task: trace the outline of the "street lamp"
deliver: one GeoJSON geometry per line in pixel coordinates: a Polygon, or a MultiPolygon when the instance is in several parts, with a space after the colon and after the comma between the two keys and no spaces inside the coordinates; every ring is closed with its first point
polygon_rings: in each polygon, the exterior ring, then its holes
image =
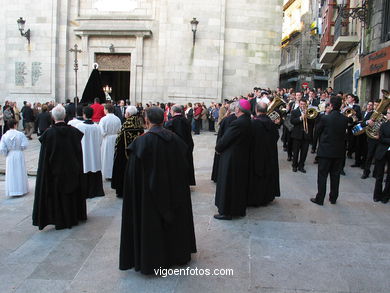
{"type": "Polygon", "coordinates": [[[347,5],[345,4],[345,0],[336,0],[336,3],[338,7],[338,10],[340,14],[343,18],[347,18],[351,17],[353,19],[359,19],[364,25],[367,21],[368,15],[368,8],[365,0],[363,0],[362,6],[360,7],[347,8],[347,5]]]}
{"type": "Polygon", "coordinates": [[[196,18],[193,18],[191,22],[190,22],[193,34],[193,47],[195,44],[195,39],[197,28],[199,21],[198,22],[196,18]]]}
{"type": "Polygon", "coordinates": [[[25,32],[24,33],[25,23],[26,21],[21,17],[17,20],[18,26],[18,28],[21,34],[21,36],[26,37],[28,41],[29,44],[30,42],[30,29],[29,29],[25,32]]]}

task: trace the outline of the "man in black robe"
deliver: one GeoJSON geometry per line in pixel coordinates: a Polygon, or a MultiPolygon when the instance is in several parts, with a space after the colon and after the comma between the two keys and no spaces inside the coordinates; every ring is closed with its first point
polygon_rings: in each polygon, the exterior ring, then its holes
{"type": "Polygon", "coordinates": [[[83,167],[81,141],[83,134],[77,129],[65,124],[64,120],[65,116],[65,110],[63,106],[59,105],[52,110],[52,114],[55,121],[54,125],[46,130],[39,138],[41,145],[38,167],[35,191],[35,195],[32,218],[34,226],[38,226],[41,231],[46,226],[52,224],[58,229],[70,228],[79,222],[87,220],[86,201],[81,192],[80,179],[82,175],[83,167]]]}
{"type": "MultiPolygon", "coordinates": [[[[216,141],[216,145],[220,139],[224,134],[232,122],[237,119],[237,118],[234,112],[235,111],[236,103],[231,103],[230,101],[229,105],[230,103],[229,109],[225,116],[222,120],[220,124],[216,141]]],[[[211,179],[215,182],[217,182],[218,172],[219,161],[220,155],[216,152],[215,151],[214,157],[212,171],[211,179]]]]}
{"type": "Polygon", "coordinates": [[[195,178],[193,158],[193,153],[194,143],[192,138],[191,127],[188,121],[184,116],[182,107],[178,105],[173,105],[171,109],[172,119],[165,123],[165,128],[170,130],[176,134],[186,143],[187,147],[187,160],[189,168],[188,172],[189,174],[189,181],[190,185],[194,186],[196,185],[195,178]]]}
{"type": "Polygon", "coordinates": [[[249,101],[241,98],[235,110],[236,120],[231,123],[229,128],[223,136],[218,142],[215,149],[220,156],[217,183],[215,200],[215,204],[218,208],[218,213],[213,217],[220,220],[230,220],[235,216],[245,216],[249,183],[249,167],[251,136],[251,125],[250,116],[251,106],[249,101]]]}
{"type": "Polygon", "coordinates": [[[273,201],[275,198],[280,196],[279,172],[277,143],[279,138],[279,133],[276,125],[267,115],[267,106],[264,102],[256,105],[256,112],[257,116],[252,120],[252,133],[253,139],[251,153],[251,168],[250,181],[248,197],[248,206],[264,206],[273,201]]]}
{"type": "Polygon", "coordinates": [[[149,131],[143,135],[136,138],[129,148],[130,154],[125,176],[123,201],[119,269],[124,270],[134,268],[144,274],[153,274],[155,269],[166,268],[176,265],[183,265],[191,260],[191,253],[196,253],[196,248],[191,199],[188,175],[187,156],[187,146],[176,134],[162,127],[164,118],[164,111],[157,107],[152,107],[145,110],[146,114],[146,123],[149,131]]]}

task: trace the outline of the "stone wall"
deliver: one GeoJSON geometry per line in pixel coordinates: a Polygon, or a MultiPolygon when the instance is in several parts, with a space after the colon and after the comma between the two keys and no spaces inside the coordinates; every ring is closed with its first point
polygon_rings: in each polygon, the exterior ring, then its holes
{"type": "Polygon", "coordinates": [[[165,101],[185,102],[190,101],[217,101],[238,95],[244,95],[255,86],[276,88],[278,81],[278,66],[280,62],[280,45],[282,18],[282,0],[200,0],[196,1],[174,0],[129,0],[122,11],[115,0],[110,0],[117,11],[108,12],[100,7],[108,0],[44,0],[37,2],[34,6],[26,5],[26,0],[8,2],[0,13],[4,15],[0,21],[0,39],[5,44],[4,48],[0,47],[0,74],[2,84],[0,90],[0,103],[8,97],[14,100],[44,101],[54,99],[62,101],[75,95],[75,81],[73,67],[74,55],[69,51],[76,43],[83,52],[79,56],[78,87],[77,94],[80,98],[93,66],[96,53],[108,53],[111,43],[115,48],[115,53],[131,53],[131,65],[130,98],[132,102],[165,101]],[[26,20],[26,28],[31,28],[31,43],[29,47],[26,39],[20,36],[16,21],[22,15],[26,20]],[[194,46],[190,22],[193,17],[197,18],[199,23],[194,46]]]}

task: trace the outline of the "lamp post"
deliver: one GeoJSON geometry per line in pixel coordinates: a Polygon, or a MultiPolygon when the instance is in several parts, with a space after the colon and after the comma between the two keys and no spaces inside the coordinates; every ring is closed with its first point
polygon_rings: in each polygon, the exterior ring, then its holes
{"type": "Polygon", "coordinates": [[[74,101],[76,109],[77,109],[77,99],[78,101],[77,92],[77,80],[78,62],[78,53],[81,53],[82,51],[78,49],[78,45],[76,44],[75,43],[74,48],[69,49],[69,52],[74,52],[74,62],[75,80],[75,96],[74,101]]]}
{"type": "Polygon", "coordinates": [[[196,18],[193,18],[191,22],[190,22],[193,34],[193,47],[195,44],[195,40],[197,28],[199,21],[198,22],[196,18]]]}
{"type": "Polygon", "coordinates": [[[30,29],[29,29],[25,32],[24,33],[25,26],[25,22],[26,22],[21,16],[17,21],[19,32],[20,30],[21,36],[22,36],[27,38],[29,45],[30,43],[30,29]]]}
{"type": "Polygon", "coordinates": [[[360,7],[347,8],[347,5],[346,5],[344,0],[336,0],[336,3],[338,7],[338,10],[340,14],[343,18],[348,18],[350,17],[354,19],[358,19],[364,24],[362,25],[366,24],[368,16],[368,8],[365,0],[363,0],[362,6],[360,7]]]}

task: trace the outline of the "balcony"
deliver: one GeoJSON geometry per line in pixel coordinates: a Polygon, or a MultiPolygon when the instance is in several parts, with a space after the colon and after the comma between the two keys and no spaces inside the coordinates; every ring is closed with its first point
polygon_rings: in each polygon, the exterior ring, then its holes
{"type": "Polygon", "coordinates": [[[337,57],[338,57],[339,53],[338,51],[334,51],[332,46],[326,46],[320,57],[319,61],[321,64],[328,63],[333,63],[337,57]]]}
{"type": "Polygon", "coordinates": [[[294,71],[299,71],[300,68],[299,63],[300,62],[295,61],[282,65],[280,65],[279,70],[280,74],[282,74],[294,71]]]}
{"type": "Polygon", "coordinates": [[[333,51],[347,51],[351,48],[357,45],[360,41],[359,37],[357,33],[357,26],[358,20],[350,18],[345,18],[340,14],[336,17],[335,25],[334,42],[333,51]]]}

